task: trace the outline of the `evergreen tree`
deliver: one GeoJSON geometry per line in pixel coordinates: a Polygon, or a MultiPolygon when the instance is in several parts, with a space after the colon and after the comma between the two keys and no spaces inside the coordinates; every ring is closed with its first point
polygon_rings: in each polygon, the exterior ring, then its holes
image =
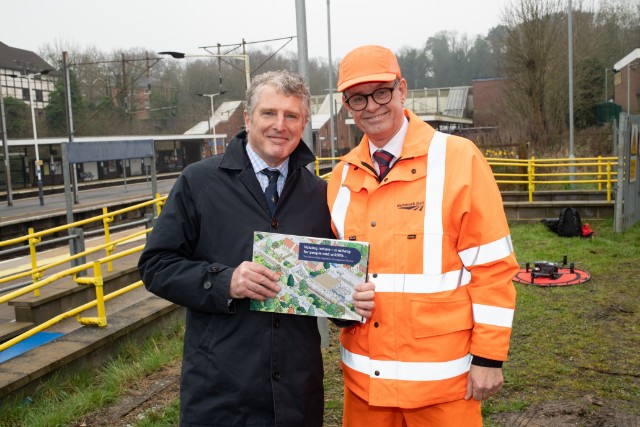
{"type": "MultiPolygon", "coordinates": [[[[45,114],[48,133],[52,136],[64,136],[68,134],[66,104],[65,89],[63,80],[62,79],[55,83],[54,91],[50,93],[48,105],[45,108],[45,114]]],[[[77,80],[74,73],[70,70],[71,104],[75,131],[75,123],[79,123],[83,121],[85,111],[83,99],[80,94],[77,80]]]]}
{"type": "Polygon", "coordinates": [[[7,134],[9,138],[27,138],[32,137],[31,119],[29,106],[23,101],[13,98],[6,97],[8,98],[4,98],[6,127],[7,134]]]}

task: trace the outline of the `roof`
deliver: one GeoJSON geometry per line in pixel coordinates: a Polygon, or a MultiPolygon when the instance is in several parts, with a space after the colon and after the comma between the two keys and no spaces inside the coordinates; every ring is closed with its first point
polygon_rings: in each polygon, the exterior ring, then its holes
{"type": "Polygon", "coordinates": [[[212,116],[207,120],[199,122],[183,134],[188,135],[201,135],[209,132],[209,123],[213,128],[221,123],[227,122],[230,115],[234,113],[239,108],[243,108],[243,101],[226,101],[219,105],[212,116]]]}
{"type": "Polygon", "coordinates": [[[615,64],[613,68],[616,73],[629,64],[640,58],[640,48],[637,48],[627,55],[622,59],[615,64]]]}
{"type": "Polygon", "coordinates": [[[317,110],[316,114],[329,114],[331,108],[330,99],[333,98],[334,104],[333,102],[334,114],[338,114],[343,105],[341,101],[342,97],[340,93],[335,92],[330,95],[327,95],[324,99],[321,105],[317,110]]]}
{"type": "Polygon", "coordinates": [[[243,108],[244,101],[239,101],[225,101],[220,104],[215,111],[215,115],[227,116],[231,114],[239,108],[243,108]]]}
{"type": "Polygon", "coordinates": [[[34,52],[26,50],[14,48],[0,42],[0,68],[11,70],[21,71],[26,67],[29,72],[36,72],[47,69],[54,69],[54,67],[49,64],[34,52]]]}
{"type": "Polygon", "coordinates": [[[450,90],[446,105],[444,112],[444,115],[449,116],[461,118],[464,116],[464,112],[466,108],[467,101],[469,89],[468,85],[463,87],[452,87],[450,90]]]}
{"type": "Polygon", "coordinates": [[[316,113],[311,115],[311,122],[312,130],[318,130],[324,126],[330,119],[331,106],[330,102],[333,97],[334,103],[334,117],[337,117],[343,105],[341,101],[341,95],[338,91],[325,96],[320,106],[316,108],[316,113]]]}
{"type": "Polygon", "coordinates": [[[311,118],[311,122],[312,130],[318,130],[323,127],[328,120],[329,120],[330,116],[329,114],[313,114],[311,118]]]}
{"type": "Polygon", "coordinates": [[[208,121],[203,121],[199,122],[191,128],[184,132],[184,135],[202,135],[208,132],[209,128],[209,124],[208,121]]]}

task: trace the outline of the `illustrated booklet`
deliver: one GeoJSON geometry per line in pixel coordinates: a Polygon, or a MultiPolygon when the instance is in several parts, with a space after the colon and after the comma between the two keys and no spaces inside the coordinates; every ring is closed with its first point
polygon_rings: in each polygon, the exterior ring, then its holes
{"type": "Polygon", "coordinates": [[[265,232],[254,232],[253,261],[263,265],[279,274],[281,290],[276,297],[262,301],[251,300],[251,310],[362,321],[362,317],[355,312],[352,296],[356,284],[366,282],[369,253],[369,244],[365,242],[325,239],[265,232]]]}

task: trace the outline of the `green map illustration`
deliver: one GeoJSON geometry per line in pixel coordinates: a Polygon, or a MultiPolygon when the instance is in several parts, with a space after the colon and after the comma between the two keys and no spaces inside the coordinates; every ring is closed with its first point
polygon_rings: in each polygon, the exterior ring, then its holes
{"type": "Polygon", "coordinates": [[[352,298],[354,285],[366,282],[369,253],[369,244],[365,242],[325,239],[265,232],[254,232],[253,261],[261,264],[278,273],[281,286],[281,290],[275,298],[268,299],[263,302],[251,300],[251,310],[363,321],[355,311],[352,298]]]}

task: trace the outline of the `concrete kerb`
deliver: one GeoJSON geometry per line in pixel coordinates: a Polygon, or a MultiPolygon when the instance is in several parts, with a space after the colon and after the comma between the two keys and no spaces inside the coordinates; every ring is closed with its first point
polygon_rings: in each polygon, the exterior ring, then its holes
{"type": "Polygon", "coordinates": [[[7,398],[19,392],[31,392],[54,373],[86,367],[94,368],[100,366],[116,352],[124,342],[131,340],[141,342],[154,332],[168,327],[180,321],[184,321],[185,309],[155,296],[151,296],[109,316],[109,325],[103,328],[85,326],[42,346],[33,349],[21,355],[0,364],[0,408],[7,398]]]}

